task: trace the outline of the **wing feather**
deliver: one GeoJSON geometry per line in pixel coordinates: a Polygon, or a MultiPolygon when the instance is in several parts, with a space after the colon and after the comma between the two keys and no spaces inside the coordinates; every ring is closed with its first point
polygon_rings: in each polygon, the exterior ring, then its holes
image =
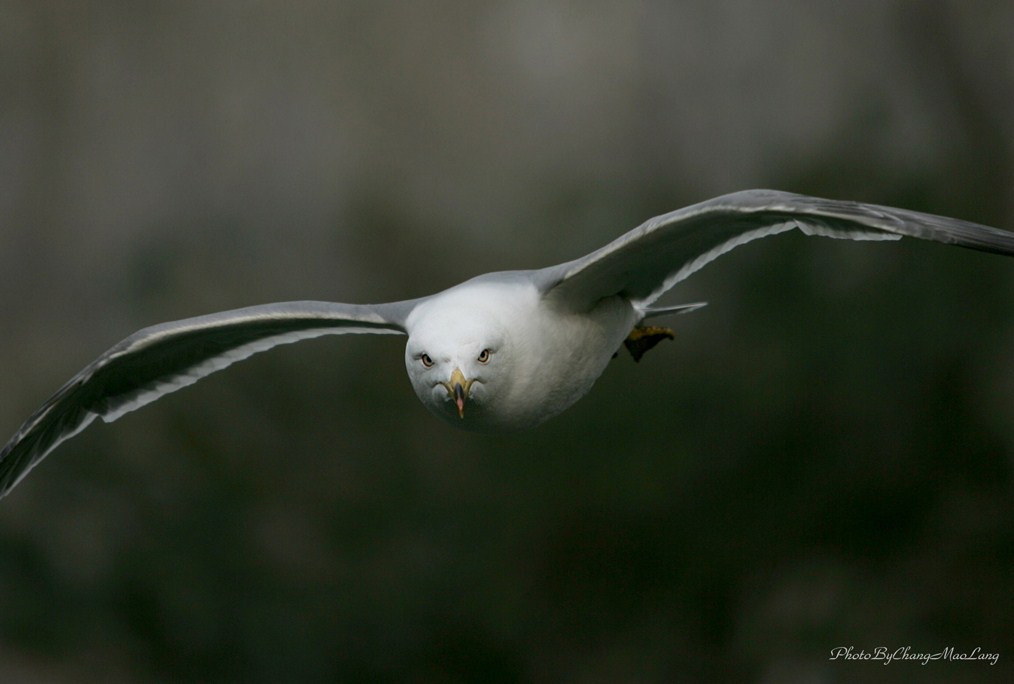
{"type": "Polygon", "coordinates": [[[831,200],[769,190],[746,190],[710,200],[653,218],[586,257],[535,272],[534,278],[547,297],[581,311],[603,298],[617,294],[626,297],[643,310],[673,286],[723,254],[750,241],[798,228],[807,235],[856,240],[894,240],[912,237],[1006,255],[1014,255],[1014,233],[959,220],[907,210],[855,202],[831,200]]]}
{"type": "Polygon", "coordinates": [[[112,347],[71,379],[22,425],[0,453],[0,499],[24,477],[33,467],[62,442],[74,436],[99,417],[108,422],[254,354],[281,345],[324,335],[357,333],[404,334],[406,318],[418,300],[377,305],[355,305],[308,301],[263,305],[170,322],[143,329],[112,347]]]}

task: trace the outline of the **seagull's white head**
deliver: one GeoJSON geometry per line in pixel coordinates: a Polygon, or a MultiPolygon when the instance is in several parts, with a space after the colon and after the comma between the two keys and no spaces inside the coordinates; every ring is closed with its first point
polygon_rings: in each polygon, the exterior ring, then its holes
{"type": "Polygon", "coordinates": [[[498,411],[498,398],[507,394],[510,381],[511,350],[507,333],[501,321],[484,311],[466,308],[443,307],[430,312],[412,329],[406,349],[406,368],[416,394],[430,411],[458,427],[476,430],[501,430],[503,417],[498,411]]]}
{"type": "Polygon", "coordinates": [[[503,329],[484,317],[433,316],[411,334],[405,353],[405,362],[413,388],[426,407],[456,427],[472,430],[495,430],[499,422],[496,410],[498,393],[503,393],[510,376],[508,372],[510,350],[503,329]]]}

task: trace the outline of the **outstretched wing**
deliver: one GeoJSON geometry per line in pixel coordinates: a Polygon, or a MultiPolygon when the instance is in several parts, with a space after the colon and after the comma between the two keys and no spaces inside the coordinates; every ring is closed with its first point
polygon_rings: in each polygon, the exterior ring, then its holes
{"type": "Polygon", "coordinates": [[[0,499],[15,486],[38,462],[63,441],[80,432],[98,417],[108,422],[242,359],[275,346],[324,335],[354,333],[405,334],[404,321],[419,300],[377,305],[355,305],[307,301],[262,305],[171,322],[143,329],[112,347],[70,380],[22,425],[0,453],[0,499]]]}
{"type": "Polygon", "coordinates": [[[751,190],[725,195],[653,218],[586,257],[535,272],[534,278],[547,296],[580,311],[607,296],[621,294],[644,310],[664,292],[721,255],[749,241],[799,228],[804,234],[856,240],[889,240],[912,237],[1007,255],[1014,255],[1014,233],[955,219],[882,206],[818,198],[771,190],[751,190]]]}

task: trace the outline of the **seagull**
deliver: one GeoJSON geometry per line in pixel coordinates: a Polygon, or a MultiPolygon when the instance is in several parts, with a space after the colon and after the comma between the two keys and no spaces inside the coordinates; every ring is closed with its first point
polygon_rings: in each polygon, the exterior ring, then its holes
{"type": "Polygon", "coordinates": [[[0,499],[52,450],[99,418],[109,422],[243,359],[276,346],[321,336],[358,333],[408,335],[404,358],[411,386],[426,408],[455,427],[500,433],[530,428],[558,415],[586,394],[619,350],[625,346],[636,360],[672,331],[644,323],[663,314],[689,313],[705,304],[654,306],[660,296],[716,258],[749,241],[798,229],[807,235],[856,240],[895,240],[912,237],[1014,257],[1014,233],[965,221],[877,205],[825,199],[771,190],[748,190],[721,196],[656,217],[583,257],[547,268],[487,273],[427,297],[381,304],[352,304],[311,301],[273,303],[200,316],[144,328],[116,344],[79,372],[26,420],[0,452],[0,499]]]}

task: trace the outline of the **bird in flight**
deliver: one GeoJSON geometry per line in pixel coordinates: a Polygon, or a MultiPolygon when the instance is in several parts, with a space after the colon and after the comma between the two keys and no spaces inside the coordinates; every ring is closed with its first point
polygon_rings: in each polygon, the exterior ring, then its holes
{"type": "Polygon", "coordinates": [[[530,428],[562,412],[587,393],[623,344],[636,359],[671,331],[644,323],[658,315],[689,312],[704,305],[654,306],[660,296],[714,259],[749,241],[797,229],[807,235],[856,240],[894,240],[912,237],[1014,257],[1014,233],[959,220],[895,208],[766,190],[748,190],[715,198],[653,218],[584,257],[542,269],[485,273],[441,292],[416,299],[372,305],[303,301],[267,304],[196,317],[147,327],[119,342],[73,377],[21,426],[0,453],[0,498],[7,494],[46,454],[99,418],[108,422],[245,358],[278,345],[326,335],[359,333],[408,335],[404,361],[413,388],[426,408],[456,427],[484,431],[507,431],[530,428]]]}

